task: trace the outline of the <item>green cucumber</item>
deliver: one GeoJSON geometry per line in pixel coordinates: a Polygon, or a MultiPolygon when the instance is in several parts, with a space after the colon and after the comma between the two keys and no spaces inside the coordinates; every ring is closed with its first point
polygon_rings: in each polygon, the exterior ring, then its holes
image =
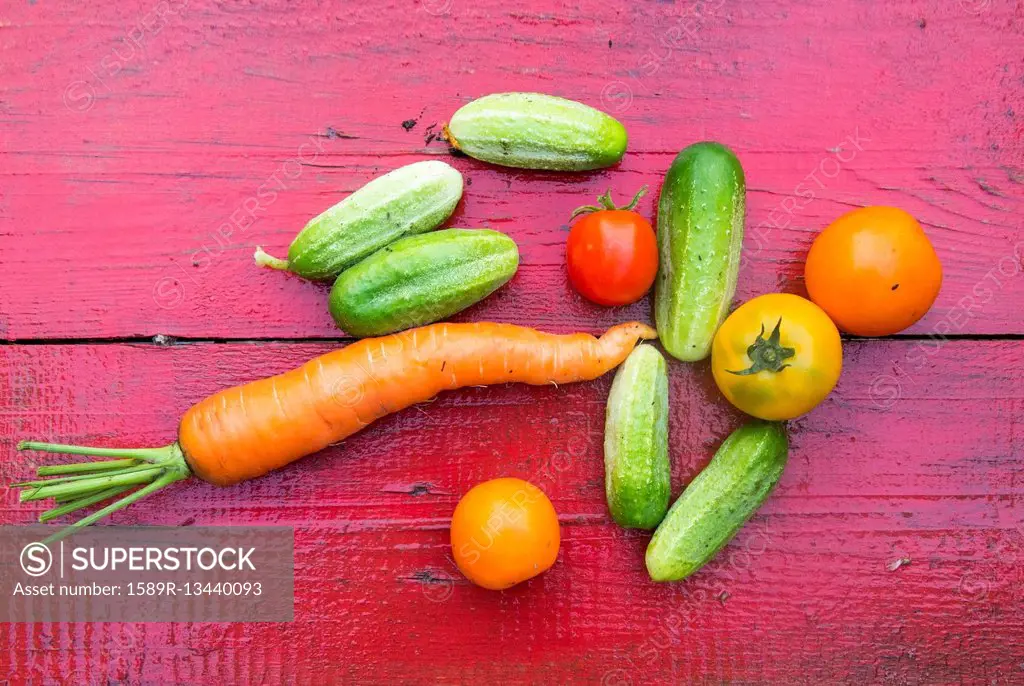
{"type": "Polygon", "coordinates": [[[500,232],[482,229],[449,229],[400,239],[341,274],[333,286],[329,300],[330,313],[339,327],[349,334],[360,337],[377,336],[434,322],[456,313],[483,299],[511,279],[517,269],[519,261],[518,248],[513,240],[500,232]]]}
{"type": "Polygon", "coordinates": [[[640,345],[632,351],[616,373],[607,402],[604,445],[606,498],[613,518],[622,527],[653,529],[663,520],[670,501],[670,465],[668,453],[668,378],[666,361],[657,349],[649,345],[640,345]]]}
{"type": "Polygon", "coordinates": [[[670,355],[684,361],[696,361],[708,357],[715,333],[727,314],[736,286],[742,247],[745,206],[745,177],[739,161],[728,147],[712,142],[702,142],[687,147],[674,160],[667,174],[659,200],[657,222],[659,265],[655,295],[655,319],[660,341],[670,355]]]}
{"type": "Polygon", "coordinates": [[[627,134],[621,123],[603,112],[578,102],[539,93],[500,93],[482,97],[460,108],[445,127],[445,134],[451,146],[476,159],[504,166],[532,169],[574,171],[598,169],[617,164],[626,151],[627,134]]]}
{"type": "Polygon", "coordinates": [[[766,499],[779,480],[788,458],[788,442],[783,424],[757,421],[749,423],[736,430],[723,443],[707,467],[696,476],[673,505],[653,536],[646,553],[646,565],[651,578],[656,581],[674,581],[684,579],[698,570],[726,545],[766,499]]]}
{"type": "Polygon", "coordinates": [[[401,237],[432,230],[445,221],[453,212],[462,195],[463,181],[461,173],[442,161],[423,161],[401,167],[371,181],[310,221],[290,244],[287,261],[275,258],[256,248],[256,262],[262,266],[291,271],[307,279],[323,280],[332,278],[347,268],[401,237]]]}

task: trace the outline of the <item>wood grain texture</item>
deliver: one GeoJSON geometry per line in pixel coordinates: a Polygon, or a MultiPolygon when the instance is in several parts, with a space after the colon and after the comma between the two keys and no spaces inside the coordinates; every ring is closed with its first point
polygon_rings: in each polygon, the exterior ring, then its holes
{"type": "MultiPolygon", "coordinates": [[[[821,407],[791,425],[792,457],[775,495],[714,563],[685,584],[656,585],[647,580],[642,561],[647,535],[614,526],[604,505],[601,444],[604,403],[612,378],[554,389],[511,386],[458,391],[381,421],[344,443],[257,481],[224,490],[191,481],[114,516],[118,524],[276,524],[296,527],[296,622],[288,625],[0,625],[1,678],[248,683],[337,682],[410,683],[823,683],[1011,683],[1022,679],[1021,611],[1024,552],[1024,462],[1022,341],[949,341],[916,367],[919,342],[848,343],[846,371],[835,394],[821,407]],[[564,548],[552,571],[509,592],[490,593],[466,584],[450,561],[447,525],[458,496],[482,480],[503,475],[527,478],[548,492],[563,522],[564,548]],[[899,369],[897,394],[880,393],[880,380],[899,369]],[[891,572],[887,566],[904,556],[912,563],[891,572]]],[[[221,387],[292,367],[331,347],[324,344],[193,344],[189,345],[42,345],[0,347],[1,479],[24,478],[40,455],[14,453],[11,442],[26,437],[117,445],[160,444],[173,440],[177,418],[191,403],[221,387]]],[[[706,364],[670,364],[670,432],[675,494],[710,458],[720,440],[742,420],[715,391],[706,364]]],[[[4,492],[3,522],[28,522],[42,505],[17,505],[15,493],[4,492]]]]}
{"type": "MultiPolygon", "coordinates": [[[[483,683],[992,684],[1024,681],[1024,481],[1024,340],[1024,47],[1024,8],[1018,0],[846,0],[824,4],[773,0],[511,3],[496,0],[338,3],[273,0],[129,0],[119,3],[14,0],[0,8],[0,337],[29,344],[0,346],[0,480],[23,479],[40,456],[15,452],[15,441],[29,437],[111,445],[165,444],[189,404],[220,388],[296,366],[334,343],[93,344],[85,340],[168,335],[207,339],[337,337],[326,308],[327,287],[255,268],[250,257],[257,244],[279,253],[309,218],[384,171],[423,158],[449,159],[467,178],[466,194],[450,224],[502,229],[519,243],[523,265],[512,283],[460,317],[595,332],[631,318],[650,321],[649,302],[608,310],[585,303],[567,285],[562,255],[568,214],[609,187],[624,199],[646,182],[655,192],[676,151],[695,140],[716,139],[734,147],[747,171],[749,211],[738,299],[776,290],[802,292],[802,260],[816,232],[849,208],[871,204],[901,205],[921,220],[944,262],[946,279],[936,307],[910,331],[921,339],[848,342],[843,379],[824,406],[792,424],[792,458],[776,494],[715,563],[685,584],[653,585],[642,568],[646,535],[614,527],[604,507],[601,450],[603,409],[611,379],[570,387],[465,389],[382,421],[343,444],[260,480],[228,489],[187,482],[113,517],[120,524],[281,524],[296,527],[296,622],[289,624],[0,624],[0,680],[19,683],[483,683]],[[431,134],[463,103],[484,93],[535,89],[588,102],[618,116],[632,136],[628,154],[615,169],[573,176],[500,170],[449,153],[431,134]],[[480,481],[500,475],[527,477],[550,495],[563,521],[563,553],[550,573],[499,595],[466,585],[448,556],[447,525],[458,496],[480,481]],[[1008,340],[946,340],[963,334],[1014,335],[1008,340]]],[[[741,418],[716,392],[706,366],[671,364],[673,487],[677,494],[741,418]]],[[[29,522],[40,509],[4,490],[1,523],[29,522]]]]}
{"type": "Polygon", "coordinates": [[[599,329],[628,318],[650,318],[647,301],[616,312],[588,305],[568,289],[563,264],[564,225],[571,210],[610,187],[626,198],[645,182],[656,190],[675,152],[706,137],[732,145],[746,168],[749,188],[748,263],[740,281],[739,298],[774,290],[802,291],[802,259],[816,231],[851,207],[873,204],[901,205],[922,220],[945,265],[946,282],[936,306],[913,332],[1023,333],[1024,144],[1022,140],[1024,11],[1015,0],[915,1],[883,6],[868,0],[830,3],[827,8],[788,2],[566,3],[544,8],[491,0],[351,3],[217,2],[210,0],[135,0],[114,6],[94,0],[74,4],[15,2],[0,11],[0,46],[6,62],[0,93],[2,178],[0,204],[0,336],[9,339],[144,336],[284,337],[337,335],[326,309],[326,287],[255,268],[250,257],[256,244],[280,253],[309,218],[384,171],[429,156],[448,157],[444,143],[425,144],[427,130],[472,98],[497,90],[541,90],[601,106],[624,121],[632,138],[626,158],[615,170],[570,176],[498,170],[465,158],[454,160],[471,185],[450,224],[506,230],[521,246],[523,266],[513,283],[464,317],[530,323],[561,331],[599,329]]]}

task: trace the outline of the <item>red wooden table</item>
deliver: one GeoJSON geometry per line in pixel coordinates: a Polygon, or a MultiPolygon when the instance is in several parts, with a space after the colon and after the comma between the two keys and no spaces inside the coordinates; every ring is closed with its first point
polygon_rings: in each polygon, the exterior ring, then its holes
{"type": "MultiPolygon", "coordinates": [[[[386,419],[341,445],[258,481],[228,489],[187,482],[112,517],[119,524],[276,524],[296,528],[296,620],[289,624],[45,624],[0,626],[0,677],[15,683],[604,683],[1021,683],[1024,679],[1024,421],[1024,5],[1014,0],[797,3],[785,0],[550,4],[455,0],[337,3],[201,0],[13,0],[0,9],[0,338],[0,474],[5,482],[26,476],[30,458],[13,450],[22,437],[111,445],[167,444],[184,409],[216,389],[276,372],[343,343],[325,308],[326,287],[253,267],[255,245],[279,252],[308,218],[383,171],[423,158],[449,159],[471,184],[451,224],[500,228],[519,242],[523,266],[510,285],[459,319],[509,321],[561,332],[599,330],[630,318],[650,319],[648,301],[617,310],[588,305],[568,288],[562,255],[568,213],[609,186],[624,198],[645,182],[657,187],[675,152],[693,141],[714,138],[736,149],[749,179],[746,255],[737,298],[778,290],[802,293],[802,260],[815,233],[849,207],[895,204],[919,217],[945,264],[945,283],[934,309],[910,331],[889,339],[847,341],[843,379],[823,406],[791,424],[792,458],[776,494],[712,565],[684,584],[650,584],[642,562],[647,537],[610,524],[603,497],[602,424],[609,379],[570,387],[468,389],[386,419]],[[621,118],[631,134],[629,153],[615,169],[573,176],[501,170],[448,154],[430,135],[459,105],[483,93],[534,89],[589,102],[621,118]],[[530,479],[550,495],[563,521],[563,552],[551,572],[502,594],[468,586],[450,562],[446,528],[457,498],[475,483],[502,474],[530,479]]],[[[678,492],[741,418],[716,392],[706,364],[671,364],[673,486],[678,492]]],[[[29,522],[43,508],[4,491],[2,522],[29,522]]]]}

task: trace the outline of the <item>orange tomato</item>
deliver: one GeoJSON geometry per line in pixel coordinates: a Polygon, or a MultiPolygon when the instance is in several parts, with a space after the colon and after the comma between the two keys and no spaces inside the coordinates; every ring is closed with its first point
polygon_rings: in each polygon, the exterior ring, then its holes
{"type": "Polygon", "coordinates": [[[934,303],[942,282],[941,265],[933,247],[920,225],[909,213],[895,207],[873,206],[852,211],[838,218],[816,238],[808,255],[805,267],[806,286],[811,300],[825,310],[842,331],[859,336],[884,336],[902,331],[920,319],[934,303]]]}
{"type": "Polygon", "coordinates": [[[550,568],[557,558],[560,542],[560,531],[556,513],[549,499],[540,489],[526,481],[514,478],[499,478],[479,484],[465,494],[455,509],[451,526],[451,542],[454,559],[460,570],[470,581],[484,588],[498,590],[507,588],[538,575],[550,568]]]}

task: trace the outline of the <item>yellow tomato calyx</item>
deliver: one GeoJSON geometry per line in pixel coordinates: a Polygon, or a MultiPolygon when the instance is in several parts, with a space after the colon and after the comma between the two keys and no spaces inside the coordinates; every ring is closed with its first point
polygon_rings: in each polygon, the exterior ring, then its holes
{"type": "Polygon", "coordinates": [[[756,374],[762,371],[768,371],[776,373],[791,365],[782,361],[795,356],[795,349],[782,346],[780,341],[781,337],[781,326],[782,318],[780,317],[768,339],[764,338],[765,329],[763,323],[759,334],[747,350],[747,355],[753,362],[751,366],[741,371],[725,370],[729,373],[739,376],[746,376],[756,374]]]}

